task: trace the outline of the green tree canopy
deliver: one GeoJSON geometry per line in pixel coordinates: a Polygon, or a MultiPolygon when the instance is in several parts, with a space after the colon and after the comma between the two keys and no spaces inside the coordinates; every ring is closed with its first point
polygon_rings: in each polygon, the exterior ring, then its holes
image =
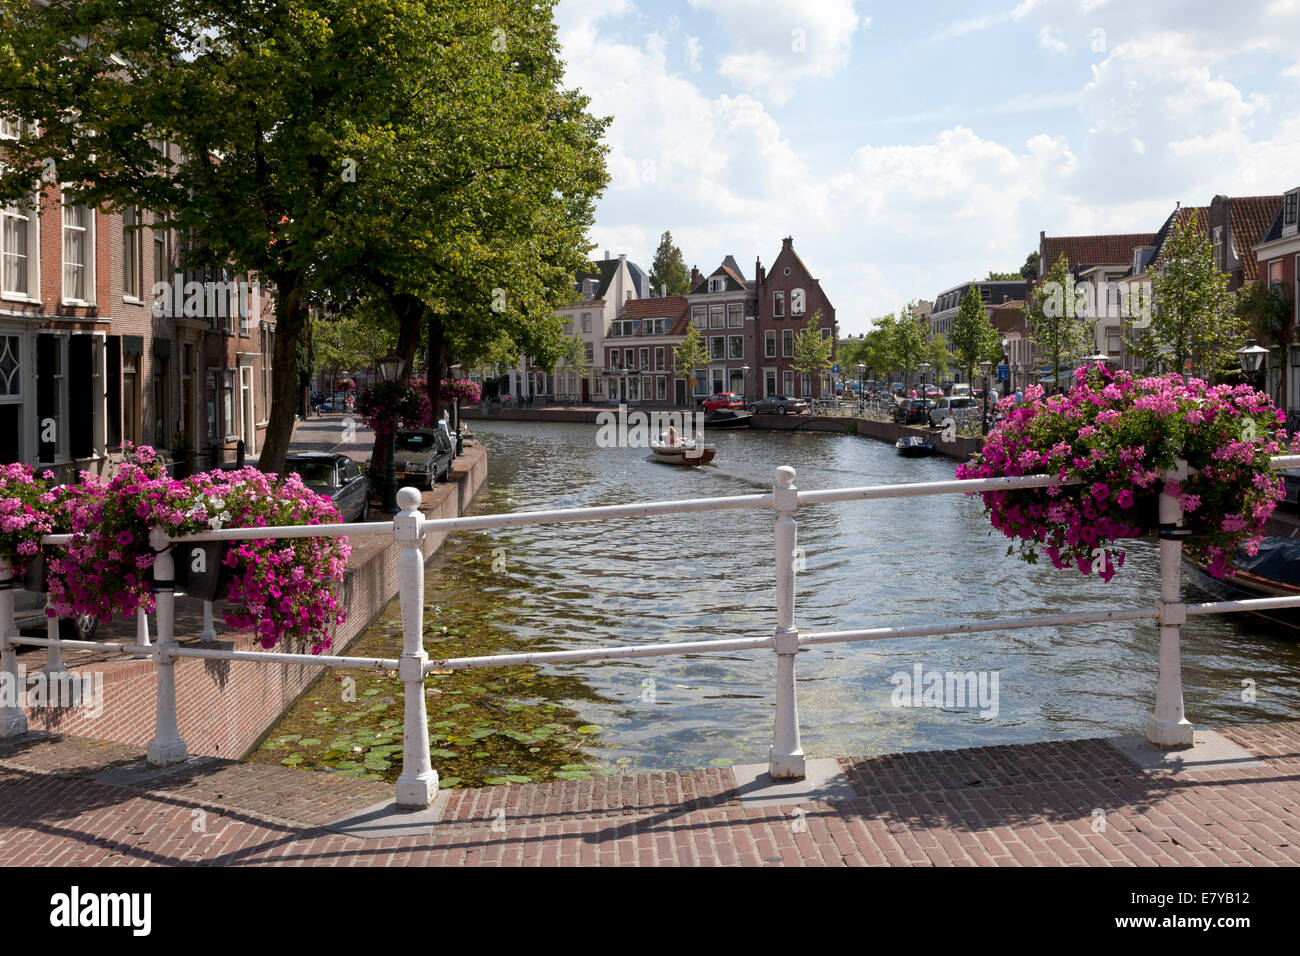
{"type": "Polygon", "coordinates": [[[822,336],[820,327],[823,313],[819,310],[810,316],[804,328],[797,332],[794,337],[794,352],[791,365],[794,370],[815,379],[830,370],[833,360],[835,341],[834,332],[829,336],[822,336]]]}
{"type": "Polygon", "coordinates": [[[673,348],[675,374],[679,377],[694,378],[696,369],[706,368],[710,360],[708,352],[703,343],[703,339],[697,327],[692,322],[688,327],[685,338],[673,348]]]}
{"type": "Polygon", "coordinates": [[[666,295],[684,295],[690,291],[690,271],[685,264],[681,249],[674,244],[670,231],[665,231],[662,235],[651,266],[649,277],[652,288],[651,295],[658,295],[661,287],[666,286],[666,295]]]}
{"type": "Polygon", "coordinates": [[[966,374],[966,381],[970,381],[975,366],[984,360],[995,361],[1001,353],[1001,338],[990,321],[978,287],[971,284],[962,298],[957,314],[953,320],[950,339],[952,353],[958,366],[966,374]]]}
{"type": "Polygon", "coordinates": [[[1092,352],[1096,348],[1092,323],[1082,312],[1080,297],[1076,296],[1066,256],[1062,253],[1039,286],[1035,287],[1023,311],[1029,325],[1031,341],[1040,348],[1044,362],[1053,373],[1053,388],[1058,387],[1061,372],[1070,368],[1074,361],[1092,352]]]}

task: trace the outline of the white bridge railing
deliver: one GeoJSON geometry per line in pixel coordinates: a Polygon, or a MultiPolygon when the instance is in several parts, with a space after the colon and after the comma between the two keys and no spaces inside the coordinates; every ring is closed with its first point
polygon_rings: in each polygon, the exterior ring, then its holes
{"type": "MultiPolygon", "coordinates": [[[[160,552],[154,568],[157,642],[127,643],[60,639],[54,618],[45,638],[23,637],[14,631],[13,581],[9,557],[0,557],[0,669],[14,687],[18,678],[16,651],[21,644],[48,647],[47,675],[66,673],[60,654],[62,647],[151,656],[157,673],[155,734],[147,749],[149,763],[160,766],[184,762],[188,750],[178,731],[175,662],[187,658],[397,671],[404,685],[403,771],[396,784],[396,806],[425,809],[438,793],[438,775],[432,766],[423,683],[429,672],[502,666],[636,658],[771,648],[776,654],[775,723],[769,755],[769,776],[777,781],[803,778],[806,759],[800,741],[795,675],[796,654],[805,645],[972,633],[1131,620],[1159,621],[1160,639],[1156,702],[1147,723],[1147,740],[1160,748],[1191,746],[1192,726],[1185,716],[1181,683],[1180,628],[1187,616],[1300,607],[1300,597],[1181,604],[1181,511],[1177,498],[1162,493],[1159,499],[1161,592],[1159,600],[1149,607],[975,621],[956,620],[897,627],[801,633],[794,623],[796,576],[796,511],[801,504],[870,500],[1043,487],[1061,483],[1046,475],[798,491],[793,467],[780,467],[771,493],[429,520],[419,512],[420,492],[406,487],[398,492],[399,512],[391,522],[263,528],[232,528],[171,539],[155,530],[151,544],[160,552]],[[421,545],[425,534],[770,507],[775,512],[776,622],[769,636],[430,660],[423,647],[424,561],[421,545]],[[400,548],[398,570],[403,639],[402,656],[392,659],[217,649],[177,645],[174,632],[174,546],[195,542],[317,536],[391,535],[400,548]]],[[[28,725],[22,708],[7,697],[0,711],[0,738],[25,733],[28,725]]],[[[1278,456],[1271,461],[1276,469],[1300,466],[1300,456],[1278,456]]],[[[1166,482],[1186,473],[1182,464],[1162,476],[1166,482]]],[[[67,536],[46,536],[45,544],[65,544],[67,536]]]]}

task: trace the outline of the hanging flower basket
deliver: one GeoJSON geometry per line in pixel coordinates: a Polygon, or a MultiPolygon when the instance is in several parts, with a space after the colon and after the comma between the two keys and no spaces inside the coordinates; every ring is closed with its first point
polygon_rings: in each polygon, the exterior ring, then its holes
{"type": "MultiPolygon", "coordinates": [[[[38,477],[28,465],[15,463],[0,466],[0,553],[10,557],[13,576],[22,576],[30,564],[42,559],[41,537],[54,531],[54,522],[51,511],[55,496],[51,486],[52,473],[46,470],[38,477]]],[[[37,573],[36,580],[42,580],[43,566],[37,573]]]]}
{"type": "Polygon", "coordinates": [[[956,471],[960,479],[1049,474],[1071,484],[1035,489],[986,492],[981,494],[992,525],[1014,542],[1007,550],[1034,564],[1041,550],[1057,568],[1073,567],[1109,580],[1125,560],[1117,541],[1154,535],[1159,531],[1158,506],[1162,474],[1184,459],[1190,471],[1185,481],[1167,483],[1163,490],[1179,500],[1183,515],[1181,529],[1187,552],[1220,578],[1228,573],[1231,556],[1240,547],[1253,554],[1284,487],[1268,461],[1289,441],[1282,427],[1285,418],[1265,394],[1246,386],[1212,385],[1177,375],[1137,378],[1098,366],[1078,370],[1070,393],[1046,398],[1041,386],[1027,388],[1023,405],[1003,399],[1004,420],[990,434],[980,454],[956,471]]]}
{"type": "Polygon", "coordinates": [[[30,557],[23,575],[24,589],[34,593],[44,593],[48,591],[45,574],[46,558],[44,551],[30,557]]]}
{"type": "Polygon", "coordinates": [[[212,542],[185,542],[176,544],[172,550],[175,572],[176,589],[191,597],[207,601],[223,600],[228,597],[232,577],[231,568],[225,562],[229,547],[227,542],[216,541],[212,542]]]}

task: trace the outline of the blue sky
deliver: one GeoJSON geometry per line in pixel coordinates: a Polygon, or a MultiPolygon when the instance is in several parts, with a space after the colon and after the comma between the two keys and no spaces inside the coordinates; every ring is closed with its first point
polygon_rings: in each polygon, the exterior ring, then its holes
{"type": "Polygon", "coordinates": [[[843,332],[864,332],[873,318],[992,270],[1017,270],[1043,230],[1049,235],[1155,231],[1177,202],[1201,206],[1217,195],[1277,194],[1300,182],[1300,2],[1124,2],[1120,0],[1041,0],[947,3],[820,0],[560,0],[556,9],[568,83],[591,95],[593,112],[615,117],[609,133],[611,183],[598,207],[593,255],[625,253],[648,269],[659,235],[668,228],[690,264],[708,272],[731,253],[751,278],[756,254],[770,265],[787,234],[834,304],[843,332]]]}

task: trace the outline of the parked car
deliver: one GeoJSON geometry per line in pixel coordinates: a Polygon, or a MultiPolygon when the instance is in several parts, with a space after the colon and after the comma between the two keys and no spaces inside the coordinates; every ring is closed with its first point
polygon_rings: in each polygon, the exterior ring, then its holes
{"type": "Polygon", "coordinates": [[[942,427],[943,422],[950,416],[960,424],[966,418],[979,412],[979,403],[974,399],[968,396],[946,397],[935,399],[934,406],[930,409],[929,418],[930,424],[934,427],[942,427]]]}
{"type": "Polygon", "coordinates": [[[935,402],[925,399],[911,399],[897,405],[893,413],[893,419],[896,423],[907,424],[929,424],[929,411],[934,407],[935,402]]]}
{"type": "Polygon", "coordinates": [[[367,521],[370,487],[369,480],[355,461],[345,455],[325,452],[306,452],[287,455],[284,472],[298,474],[308,488],[332,500],[343,523],[367,521]]]}
{"type": "Polygon", "coordinates": [[[953,383],[948,392],[950,397],[969,397],[971,394],[971,385],[968,383],[953,383]]]}
{"type": "Polygon", "coordinates": [[[447,433],[439,429],[426,429],[399,430],[395,437],[396,453],[394,457],[394,467],[399,480],[411,482],[421,487],[430,488],[439,480],[445,480],[449,477],[455,454],[454,448],[447,433]]]}
{"type": "Polygon", "coordinates": [[[900,382],[894,382],[891,386],[892,393],[896,395],[902,395],[904,391],[904,383],[900,382]]]}
{"type": "Polygon", "coordinates": [[[715,394],[701,401],[701,407],[707,411],[726,409],[742,410],[744,406],[744,398],[737,393],[727,392],[715,394]]]}
{"type": "Polygon", "coordinates": [[[765,398],[755,402],[748,407],[752,414],[774,413],[782,415],[789,413],[798,414],[808,411],[809,407],[808,401],[804,399],[775,395],[770,395],[765,398]]]}
{"type": "Polygon", "coordinates": [[[924,397],[931,400],[937,400],[943,396],[943,392],[942,389],[935,385],[928,385],[924,389],[925,393],[924,397]]]}

